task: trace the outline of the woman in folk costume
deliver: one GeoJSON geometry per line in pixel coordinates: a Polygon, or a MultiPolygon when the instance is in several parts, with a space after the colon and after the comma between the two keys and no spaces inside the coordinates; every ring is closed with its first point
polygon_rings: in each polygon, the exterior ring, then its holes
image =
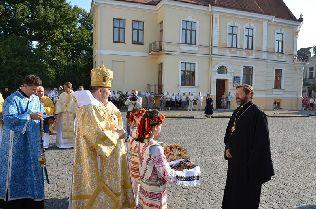
{"type": "Polygon", "coordinates": [[[73,168],[73,179],[69,209],[134,209],[135,205],[130,178],[129,178],[125,144],[125,133],[123,129],[123,125],[121,113],[113,103],[108,100],[110,94],[111,82],[113,78],[113,72],[104,66],[95,68],[91,72],[91,86],[89,91],[82,91],[73,93],[80,102],[80,106],[77,112],[75,158],[73,168]],[[85,96],[80,99],[80,95],[85,96]]]}
{"type": "Polygon", "coordinates": [[[77,107],[77,102],[73,94],[72,88],[72,84],[70,82],[66,82],[64,85],[64,92],[60,95],[58,100],[56,104],[55,110],[56,118],[56,122],[55,126],[57,130],[56,143],[57,147],[62,148],[71,148],[74,146],[75,138],[75,127],[74,123],[76,115],[77,107]]]}
{"type": "Polygon", "coordinates": [[[169,165],[164,154],[163,148],[156,140],[159,136],[162,123],[165,117],[156,110],[149,110],[141,109],[141,110],[131,113],[130,122],[133,128],[132,133],[132,138],[129,142],[129,162],[130,172],[133,188],[138,204],[138,208],[143,209],[163,209],[167,208],[167,192],[166,187],[167,183],[176,183],[176,176],[183,172],[179,171],[174,171],[169,165]]]}

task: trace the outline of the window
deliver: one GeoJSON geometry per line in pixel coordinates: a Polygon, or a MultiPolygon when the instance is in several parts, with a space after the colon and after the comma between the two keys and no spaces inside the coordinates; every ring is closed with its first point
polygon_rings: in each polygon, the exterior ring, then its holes
{"type": "Polygon", "coordinates": [[[196,64],[194,63],[185,62],[181,62],[181,86],[195,86],[195,72],[196,64]]]}
{"type": "Polygon", "coordinates": [[[142,21],[137,21],[133,20],[132,23],[132,43],[135,44],[140,44],[140,45],[144,44],[144,22],[142,21]]]}
{"type": "Polygon", "coordinates": [[[182,40],[181,40],[183,44],[196,45],[196,22],[183,20],[182,23],[182,40]]]}
{"type": "Polygon", "coordinates": [[[116,43],[125,43],[125,19],[121,19],[115,18],[113,20],[113,42],[116,43]]]}
{"type": "Polygon", "coordinates": [[[242,82],[243,84],[247,84],[252,86],[253,84],[253,67],[251,66],[244,66],[243,69],[243,75],[242,82]]]}
{"type": "Polygon", "coordinates": [[[275,69],[275,78],[274,85],[274,89],[282,89],[282,69],[275,69]]]}
{"type": "Polygon", "coordinates": [[[314,67],[309,67],[309,71],[308,76],[309,79],[313,79],[314,77],[314,67]]]}
{"type": "Polygon", "coordinates": [[[217,73],[220,74],[227,74],[227,67],[223,66],[221,66],[217,69],[217,73]]]}
{"type": "Polygon", "coordinates": [[[282,33],[277,32],[276,35],[276,51],[277,53],[281,53],[285,52],[282,50],[284,50],[283,48],[284,38],[284,34],[282,33]]]}
{"type": "Polygon", "coordinates": [[[246,49],[253,50],[253,37],[254,39],[253,30],[254,32],[253,28],[248,28],[248,26],[245,30],[245,35],[246,41],[245,39],[246,43],[246,49]]]}
{"type": "Polygon", "coordinates": [[[238,27],[236,26],[229,26],[228,29],[228,47],[237,48],[237,33],[238,27]]]}

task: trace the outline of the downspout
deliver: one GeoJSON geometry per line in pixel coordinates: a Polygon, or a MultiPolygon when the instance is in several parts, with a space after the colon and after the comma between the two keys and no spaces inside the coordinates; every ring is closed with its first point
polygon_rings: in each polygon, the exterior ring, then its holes
{"type": "Polygon", "coordinates": [[[209,83],[208,87],[210,88],[210,91],[209,90],[210,96],[212,92],[211,91],[212,90],[211,85],[213,85],[211,80],[212,74],[212,61],[213,45],[213,18],[212,7],[209,3],[210,20],[210,46],[209,55],[210,53],[209,62],[209,83]]]}

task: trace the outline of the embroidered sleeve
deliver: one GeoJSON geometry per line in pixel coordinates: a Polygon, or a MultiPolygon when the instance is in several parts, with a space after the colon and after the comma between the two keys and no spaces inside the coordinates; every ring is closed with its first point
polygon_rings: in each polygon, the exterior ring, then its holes
{"type": "Polygon", "coordinates": [[[162,178],[171,183],[175,183],[176,181],[176,175],[173,169],[172,170],[164,154],[164,151],[162,147],[158,145],[154,145],[150,147],[150,154],[153,161],[155,167],[158,173],[162,178]]]}

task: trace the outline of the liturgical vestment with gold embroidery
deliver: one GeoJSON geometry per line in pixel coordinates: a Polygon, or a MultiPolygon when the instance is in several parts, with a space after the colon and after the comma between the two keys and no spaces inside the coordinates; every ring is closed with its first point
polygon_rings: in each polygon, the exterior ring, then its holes
{"type": "Polygon", "coordinates": [[[55,108],[55,113],[58,114],[57,119],[57,128],[56,143],[57,147],[62,148],[71,148],[74,146],[75,136],[75,128],[74,123],[76,115],[76,112],[78,108],[77,102],[75,96],[71,93],[63,92],[60,96],[56,104],[55,108]]]}
{"type": "Polygon", "coordinates": [[[135,205],[127,166],[126,151],[123,139],[119,139],[119,136],[116,131],[123,128],[122,118],[120,112],[113,103],[109,102],[106,106],[96,100],[93,104],[80,107],[77,113],[77,129],[76,136],[75,157],[73,171],[73,178],[72,191],[69,208],[74,209],[114,209],[135,208],[135,205]]]}

